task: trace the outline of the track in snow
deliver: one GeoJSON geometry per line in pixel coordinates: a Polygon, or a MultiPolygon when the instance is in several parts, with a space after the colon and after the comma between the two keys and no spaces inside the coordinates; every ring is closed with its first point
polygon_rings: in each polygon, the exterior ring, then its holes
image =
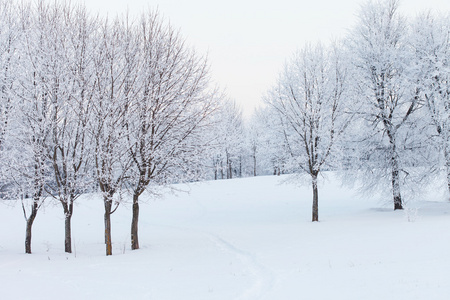
{"type": "Polygon", "coordinates": [[[233,255],[245,266],[255,279],[255,283],[235,299],[238,300],[250,300],[259,299],[272,288],[274,280],[273,277],[273,273],[268,269],[256,261],[255,256],[250,253],[240,249],[218,236],[210,233],[206,233],[211,241],[220,249],[225,252],[231,253],[233,255]]]}

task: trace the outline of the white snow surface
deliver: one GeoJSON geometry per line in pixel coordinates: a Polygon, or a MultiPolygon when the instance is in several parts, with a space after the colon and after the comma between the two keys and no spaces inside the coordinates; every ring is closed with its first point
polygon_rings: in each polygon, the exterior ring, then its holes
{"type": "Polygon", "coordinates": [[[98,194],[85,195],[77,201],[73,218],[73,254],[64,254],[64,218],[61,206],[47,206],[39,212],[33,227],[32,255],[24,254],[25,222],[20,205],[12,206],[0,203],[0,299],[154,299],[158,300],[243,299],[450,299],[450,203],[444,199],[438,189],[432,189],[425,197],[410,201],[405,211],[393,211],[390,205],[373,198],[359,195],[352,189],[341,187],[333,174],[329,174],[328,179],[319,186],[319,222],[311,223],[312,192],[309,186],[301,187],[279,183],[287,177],[270,176],[207,182],[177,186],[190,192],[165,195],[164,199],[142,198],[139,235],[141,250],[130,251],[131,205],[122,205],[112,216],[113,256],[106,257],[103,233],[103,203],[98,194]]]}

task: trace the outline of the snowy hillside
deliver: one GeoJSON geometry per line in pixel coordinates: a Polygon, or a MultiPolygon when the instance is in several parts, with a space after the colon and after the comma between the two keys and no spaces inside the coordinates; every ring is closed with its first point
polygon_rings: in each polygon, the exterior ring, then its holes
{"type": "Polygon", "coordinates": [[[112,216],[113,256],[105,257],[102,199],[95,195],[86,195],[79,199],[73,218],[73,254],[64,254],[64,220],[61,206],[48,206],[38,214],[33,230],[33,255],[23,254],[25,223],[20,206],[12,208],[2,203],[0,207],[0,299],[153,299],[157,300],[248,299],[448,299],[450,284],[448,277],[450,266],[450,203],[444,201],[438,193],[428,195],[426,200],[410,202],[408,210],[394,212],[391,205],[357,195],[351,190],[341,187],[330,173],[328,182],[322,184],[319,190],[320,222],[311,223],[311,192],[309,186],[301,188],[279,183],[284,177],[262,177],[209,182],[180,187],[191,190],[189,194],[168,195],[163,199],[149,199],[141,206],[140,229],[141,250],[129,251],[131,211],[128,205],[121,206],[112,216]]]}

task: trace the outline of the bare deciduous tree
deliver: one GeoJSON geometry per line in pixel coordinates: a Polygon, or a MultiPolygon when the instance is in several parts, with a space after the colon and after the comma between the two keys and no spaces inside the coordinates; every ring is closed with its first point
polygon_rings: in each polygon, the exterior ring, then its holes
{"type": "Polygon", "coordinates": [[[350,120],[350,115],[346,113],[344,103],[344,92],[346,81],[346,71],[340,54],[335,47],[329,51],[318,45],[314,47],[308,46],[298,52],[291,61],[289,61],[276,86],[268,96],[268,102],[280,120],[280,129],[286,142],[290,162],[291,170],[305,172],[311,176],[313,196],[312,221],[318,221],[318,177],[323,168],[331,165],[333,157],[336,153],[337,141],[342,135],[350,120]]]}
{"type": "Polygon", "coordinates": [[[139,197],[152,183],[162,185],[172,182],[178,182],[192,179],[196,174],[191,169],[198,161],[197,155],[202,146],[199,135],[211,112],[215,107],[213,94],[208,89],[209,78],[206,60],[187,47],[178,32],[160,18],[157,13],[150,13],[142,16],[138,29],[141,57],[138,80],[140,88],[138,96],[134,99],[132,112],[127,124],[128,152],[133,162],[127,182],[133,197],[133,212],[131,228],[131,249],[139,249],[138,230],[139,206],[139,197]]]}
{"type": "MultiPolygon", "coordinates": [[[[447,177],[447,188],[450,193],[450,63],[449,59],[450,55],[450,17],[435,17],[429,13],[420,15],[413,24],[409,40],[415,55],[413,56],[415,68],[413,74],[411,74],[413,82],[418,90],[426,108],[426,112],[424,117],[428,116],[434,130],[429,134],[444,158],[438,162],[438,169],[444,167],[447,177]]],[[[429,143],[429,139],[422,142],[429,143]]]]}
{"type": "Polygon", "coordinates": [[[355,70],[354,78],[358,89],[357,103],[356,107],[360,108],[359,113],[366,125],[362,128],[367,132],[360,145],[365,148],[364,160],[368,162],[369,172],[378,172],[378,178],[389,176],[393,198],[394,209],[402,209],[403,205],[401,193],[402,179],[402,172],[407,175],[404,163],[405,135],[408,130],[408,123],[416,110],[420,108],[419,94],[409,86],[407,76],[408,65],[410,61],[406,40],[406,21],[398,12],[398,0],[390,0],[382,3],[368,2],[361,10],[359,16],[359,22],[349,38],[349,44],[355,70]]]}
{"type": "Polygon", "coordinates": [[[50,17],[52,21],[52,30],[46,34],[47,38],[52,38],[55,67],[60,69],[59,75],[55,80],[53,90],[56,95],[52,105],[53,117],[51,127],[51,141],[48,145],[47,150],[48,160],[51,161],[54,178],[47,191],[62,204],[65,218],[65,252],[72,253],[71,232],[71,219],[73,215],[74,202],[81,194],[87,191],[92,180],[88,167],[91,148],[87,139],[88,124],[92,110],[93,83],[92,62],[94,51],[94,44],[91,38],[96,30],[96,22],[88,16],[85,8],[68,5],[58,6],[56,4],[51,7],[53,12],[50,17]]]}
{"type": "Polygon", "coordinates": [[[122,41],[127,41],[130,32],[116,19],[113,23],[105,21],[97,35],[93,37],[98,43],[97,52],[93,62],[95,81],[92,107],[93,111],[90,126],[91,139],[94,149],[94,159],[96,179],[103,197],[105,210],[104,214],[106,255],[112,255],[111,224],[111,216],[118,207],[120,202],[117,196],[121,189],[131,162],[127,150],[126,144],[127,124],[132,97],[128,93],[132,90],[125,87],[128,82],[126,60],[124,55],[127,45],[122,41]]]}
{"type": "Polygon", "coordinates": [[[18,59],[16,53],[19,46],[21,34],[20,25],[17,18],[18,12],[17,8],[13,5],[12,1],[2,1],[0,4],[0,82],[0,149],[2,149],[11,113],[13,106],[12,102],[13,100],[13,85],[17,75],[14,73],[17,69],[18,59]]]}
{"type": "Polygon", "coordinates": [[[21,43],[18,54],[21,58],[21,62],[16,71],[20,75],[17,79],[17,85],[14,91],[14,115],[11,121],[14,129],[10,132],[9,143],[6,147],[9,154],[9,175],[12,180],[10,185],[11,193],[18,197],[22,200],[22,206],[26,222],[25,253],[31,253],[31,247],[32,227],[39,209],[43,204],[47,196],[46,187],[50,180],[49,173],[50,167],[46,159],[46,147],[49,141],[51,130],[52,109],[51,104],[55,94],[48,88],[52,83],[52,76],[44,66],[50,66],[52,62],[42,49],[46,47],[47,41],[43,34],[50,25],[47,18],[41,16],[48,16],[48,11],[45,5],[38,3],[36,9],[36,13],[31,13],[31,6],[23,5],[19,10],[21,33],[21,43]],[[43,61],[47,62],[42,65],[43,61]]]}

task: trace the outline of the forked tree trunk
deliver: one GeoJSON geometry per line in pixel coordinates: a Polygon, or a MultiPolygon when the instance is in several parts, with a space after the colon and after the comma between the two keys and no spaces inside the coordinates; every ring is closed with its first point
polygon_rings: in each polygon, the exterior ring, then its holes
{"type": "Polygon", "coordinates": [[[133,198],[132,216],[131,233],[131,249],[134,250],[139,249],[138,233],[138,229],[139,209],[139,205],[138,201],[139,195],[135,194],[134,193],[133,198]]]}
{"type": "Polygon", "coordinates": [[[313,198],[312,213],[312,222],[315,222],[319,221],[318,206],[318,192],[317,175],[311,175],[312,177],[313,198]]]}
{"type": "Polygon", "coordinates": [[[112,249],[111,228],[111,219],[112,201],[109,199],[105,199],[105,212],[104,216],[105,228],[105,239],[106,251],[106,255],[112,255],[112,249]]]}
{"type": "Polygon", "coordinates": [[[26,229],[25,248],[25,253],[29,254],[33,253],[31,251],[32,228],[32,226],[37,214],[38,208],[39,208],[38,204],[35,200],[31,208],[31,212],[29,217],[27,218],[26,223],[26,229]]]}

